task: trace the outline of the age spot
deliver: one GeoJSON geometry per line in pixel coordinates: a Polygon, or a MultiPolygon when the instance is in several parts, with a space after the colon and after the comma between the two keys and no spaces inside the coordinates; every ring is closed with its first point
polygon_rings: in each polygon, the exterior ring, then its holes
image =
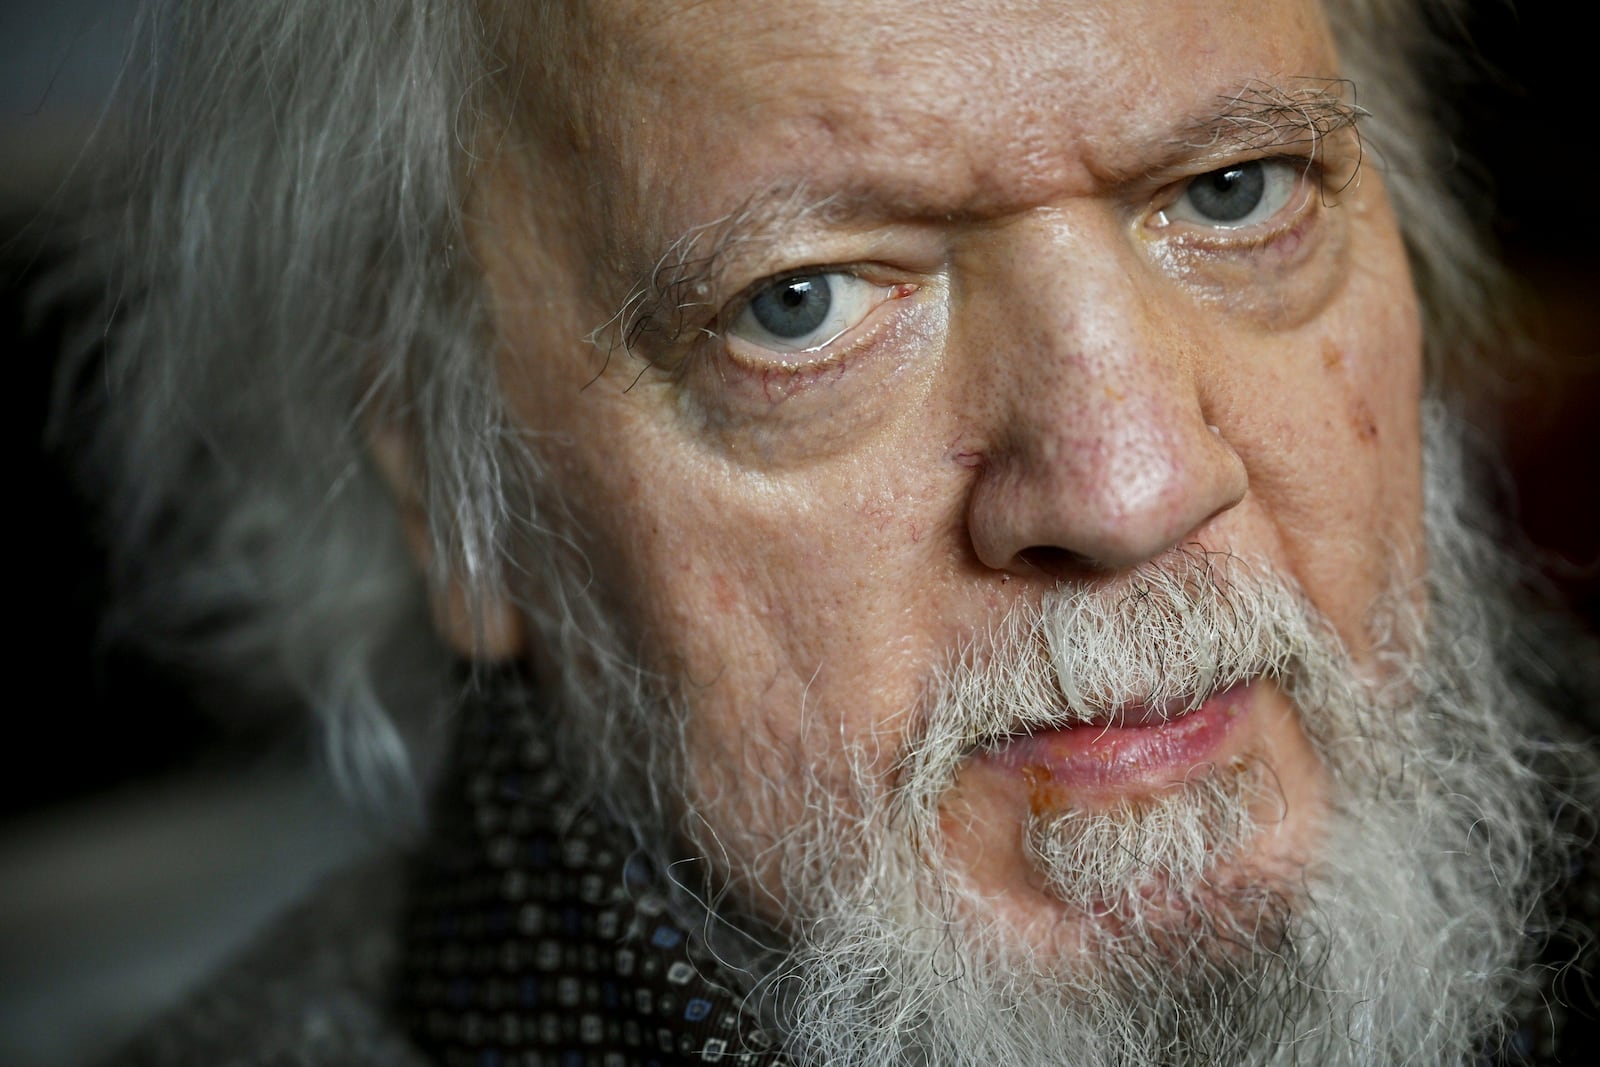
{"type": "Polygon", "coordinates": [[[1376,442],[1379,436],[1379,431],[1371,409],[1364,399],[1357,399],[1352,417],[1352,423],[1358,437],[1367,444],[1372,444],[1376,442]]]}

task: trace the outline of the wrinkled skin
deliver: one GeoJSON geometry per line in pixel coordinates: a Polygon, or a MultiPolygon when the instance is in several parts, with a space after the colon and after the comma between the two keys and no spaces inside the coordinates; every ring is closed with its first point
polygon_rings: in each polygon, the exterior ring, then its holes
{"type": "MultiPolygon", "coordinates": [[[[751,800],[748,776],[808,768],[829,782],[852,743],[888,767],[932,671],[1009,611],[1059,582],[1114,583],[1130,568],[1187,545],[1259,558],[1300,586],[1361,663],[1371,657],[1365,614],[1379,593],[1420,567],[1419,325],[1402,246],[1375,166],[1355,171],[1354,133],[1330,133],[1307,171],[1304,131],[1272,134],[1253,147],[1207,122],[1263,82],[1289,93],[1340,73],[1328,30],[1315,2],[860,3],[839,0],[673,5],[606,0],[578,20],[569,99],[527,102],[516,136],[480,188],[474,225],[502,342],[498,368],[518,419],[532,432],[602,600],[643,660],[676,680],[690,708],[691,800],[738,867],[806,813],[751,800]],[[862,295],[841,336],[817,351],[777,351],[743,310],[761,281],[804,268],[836,270],[862,295]],[[1227,228],[1189,210],[1189,179],[1253,159],[1282,159],[1265,166],[1287,189],[1261,220],[1227,228]],[[732,215],[741,235],[654,316],[617,309],[683,235],[732,215]]],[[[1021,847],[1029,784],[991,761],[971,760],[940,807],[959,872],[1023,922],[1062,907],[1042,891],[1021,847]]],[[[1285,812],[1256,843],[1265,864],[1315,853],[1326,779],[1291,705],[1263,682],[1217,755],[1260,758],[1282,784],[1285,812]]],[[[487,631],[536,659],[534,640],[504,627],[487,631]]],[[[728,228],[714,225],[689,246],[704,254],[728,228]]],[[[781,906],[783,887],[765,884],[765,906],[781,906]]]]}

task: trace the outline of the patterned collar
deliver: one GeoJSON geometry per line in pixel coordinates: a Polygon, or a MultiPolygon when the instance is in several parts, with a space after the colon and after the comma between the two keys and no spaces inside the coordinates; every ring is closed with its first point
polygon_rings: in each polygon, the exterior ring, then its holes
{"type": "Polygon", "coordinates": [[[415,871],[407,919],[400,1005],[416,1042],[445,1067],[655,1067],[697,1062],[762,1067],[783,1062],[698,938],[673,919],[644,862],[632,857],[620,834],[588,814],[571,814],[564,781],[532,710],[472,708],[464,715],[453,772],[442,785],[432,844],[415,871]]]}

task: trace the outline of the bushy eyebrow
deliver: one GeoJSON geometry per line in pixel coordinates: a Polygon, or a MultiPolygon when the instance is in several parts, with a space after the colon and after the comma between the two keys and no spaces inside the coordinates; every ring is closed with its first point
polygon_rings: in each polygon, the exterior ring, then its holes
{"type": "MultiPolygon", "coordinates": [[[[631,353],[642,346],[676,345],[716,311],[717,283],[733,255],[754,244],[769,242],[805,223],[837,225],[865,215],[956,218],[948,212],[934,212],[885,197],[880,189],[842,189],[817,197],[804,182],[779,185],[754,194],[731,213],[693,227],[673,240],[638,278],[617,310],[588,336],[591,343],[611,354],[619,348],[631,353]]],[[[1179,120],[1168,142],[1175,154],[1185,156],[1216,149],[1243,151],[1308,147],[1314,152],[1332,134],[1353,126],[1368,113],[1355,102],[1355,84],[1347,79],[1293,78],[1281,83],[1255,79],[1218,98],[1219,106],[1179,120]]]]}
{"type": "Polygon", "coordinates": [[[1214,115],[1196,119],[1185,126],[1178,141],[1184,148],[1205,149],[1220,145],[1248,149],[1317,143],[1341,129],[1352,127],[1368,113],[1356,103],[1355,83],[1347,79],[1293,78],[1287,85],[1257,79],[1244,84],[1238,91],[1222,98],[1224,106],[1214,115]]]}

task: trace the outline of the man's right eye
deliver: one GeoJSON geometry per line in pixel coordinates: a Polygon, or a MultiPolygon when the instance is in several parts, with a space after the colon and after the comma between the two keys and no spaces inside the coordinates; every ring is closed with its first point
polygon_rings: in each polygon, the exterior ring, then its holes
{"type": "Polygon", "coordinates": [[[771,336],[800,343],[811,336],[826,323],[833,306],[832,286],[826,274],[793,277],[769,285],[759,291],[748,305],[749,316],[771,336]]]}
{"type": "Polygon", "coordinates": [[[816,353],[855,328],[879,305],[896,296],[896,287],[873,284],[854,274],[835,270],[788,274],[762,284],[745,302],[727,331],[732,338],[778,356],[780,362],[812,362],[780,359],[782,355],[816,353]]]}

